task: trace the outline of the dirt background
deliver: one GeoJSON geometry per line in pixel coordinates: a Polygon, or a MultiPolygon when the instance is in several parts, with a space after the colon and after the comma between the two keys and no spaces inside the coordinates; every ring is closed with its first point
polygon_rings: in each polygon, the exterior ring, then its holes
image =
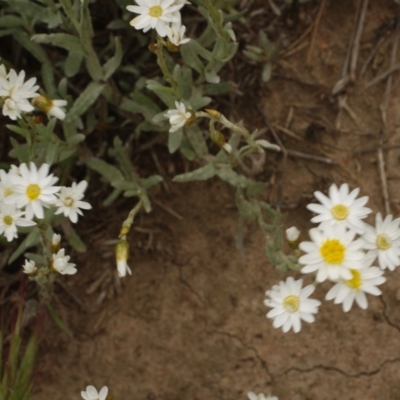
{"type": "MultiPolygon", "coordinates": [[[[264,292],[283,278],[268,261],[264,252],[264,237],[255,225],[245,225],[245,258],[235,248],[238,214],[234,205],[234,193],[231,187],[219,181],[188,184],[171,184],[180,156],[169,157],[163,148],[156,147],[157,153],[167,172],[168,193],[161,186],[153,213],[140,216],[130,237],[132,275],[119,282],[115,277],[113,242],[132,203],[122,199],[110,208],[97,207],[86,214],[80,232],[89,248],[87,254],[71,254],[79,269],[77,276],[66,277],[56,289],[56,308],[73,334],[72,339],[48,321],[40,351],[33,400],[78,399],[87,385],[108,386],[115,399],[160,400],[246,399],[248,390],[274,394],[281,400],[400,399],[400,326],[399,295],[400,269],[388,274],[381,298],[368,296],[369,308],[363,311],[355,307],[348,313],[324,299],[330,283],[319,284],[314,296],[323,302],[315,324],[304,324],[299,334],[284,334],[265,318],[264,292]],[[166,208],[180,215],[174,216],[166,208]]],[[[346,85],[339,95],[332,96],[332,89],[341,76],[360,2],[346,0],[309,3],[286,11],[282,17],[274,17],[266,2],[248,1],[241,3],[250,22],[247,27],[238,26],[241,51],[246,43],[256,44],[258,29],[265,29],[274,43],[283,32],[286,47],[275,62],[271,81],[267,84],[260,83],[260,67],[248,65],[242,54],[226,70],[239,80],[240,97],[236,92],[225,101],[226,112],[234,121],[243,118],[248,128],[265,128],[265,121],[255,105],[264,111],[286,149],[332,159],[334,165],[290,155],[285,163],[282,154],[268,154],[263,170],[255,177],[270,184],[265,198],[286,212],[285,227],[296,225],[306,233],[311,215],[304,209],[315,190],[325,191],[333,183],[348,183],[370,197],[369,207],[385,213],[377,150],[382,145],[391,210],[397,216],[399,212],[400,83],[398,73],[394,73],[386,115],[387,125],[384,131],[380,106],[384,99],[387,78],[367,90],[364,85],[390,68],[391,51],[396,37],[396,3],[388,0],[370,1],[366,12],[355,81],[346,85]],[[363,76],[359,72],[380,39],[381,44],[363,76]],[[339,99],[347,96],[347,108],[339,107],[339,99]],[[314,27],[320,11],[320,22],[314,27]]],[[[134,163],[152,165],[151,153],[145,152],[138,155],[134,163]]],[[[265,129],[265,139],[274,140],[270,129],[265,129]]]]}

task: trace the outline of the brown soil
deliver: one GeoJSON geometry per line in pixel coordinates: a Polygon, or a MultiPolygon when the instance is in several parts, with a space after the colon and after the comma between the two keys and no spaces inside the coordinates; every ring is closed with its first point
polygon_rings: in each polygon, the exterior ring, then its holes
{"type": "MultiPolygon", "coordinates": [[[[111,287],[115,272],[112,246],[108,241],[116,238],[121,223],[132,205],[125,200],[111,209],[98,209],[84,215],[91,226],[82,232],[89,247],[87,254],[73,256],[79,268],[78,275],[63,280],[65,287],[57,289],[58,311],[67,322],[74,339],[64,334],[50,321],[39,355],[39,371],[32,400],[57,400],[79,398],[80,391],[90,384],[100,387],[106,384],[116,400],[129,399],[145,400],[210,399],[232,400],[245,399],[247,391],[273,393],[281,400],[400,399],[400,318],[398,297],[400,269],[388,274],[381,298],[369,296],[369,308],[363,311],[355,307],[345,314],[340,307],[323,300],[330,283],[318,285],[315,296],[323,302],[315,324],[304,324],[299,334],[276,331],[265,317],[264,292],[283,278],[269,263],[264,252],[264,237],[255,225],[247,225],[245,231],[245,258],[235,248],[238,214],[233,204],[234,191],[224,183],[215,181],[205,183],[169,184],[173,194],[159,193],[155,199],[183,216],[180,220],[156,206],[154,212],[137,218],[136,229],[130,236],[132,251],[130,263],[134,274],[122,280],[122,290],[116,295],[111,287]],[[105,281],[92,293],[87,295],[87,289],[102,275],[105,281]]],[[[331,158],[335,165],[289,156],[285,166],[281,154],[268,154],[263,174],[270,185],[266,198],[273,203],[279,203],[287,214],[285,226],[296,225],[305,232],[310,228],[310,215],[305,209],[315,190],[325,191],[333,183],[348,183],[370,197],[369,205],[375,212],[384,210],[377,151],[382,122],[379,106],[383,101],[386,79],[366,91],[365,84],[389,68],[394,32],[392,26],[396,8],[393,1],[369,2],[356,76],[379,38],[383,28],[389,26],[387,37],[364,76],[346,87],[347,103],[355,115],[338,108],[338,97],[331,95],[332,88],[339,79],[355,20],[356,2],[344,0],[326,2],[315,40],[311,66],[305,65],[309,44],[288,57],[279,59],[270,82],[262,87],[260,102],[271,123],[284,126],[289,110],[293,108],[293,117],[287,128],[297,139],[275,128],[287,149],[331,158]],[[279,187],[282,182],[283,197],[279,198],[279,187]]],[[[387,116],[388,126],[384,144],[388,187],[392,212],[399,215],[398,165],[400,134],[400,100],[398,75],[394,74],[387,116]]],[[[231,110],[235,120],[243,117],[248,128],[262,128],[265,124],[247,95],[235,99],[231,110]]],[[[293,32],[298,38],[306,28],[307,17],[293,32]]],[[[313,4],[304,9],[314,17],[319,5],[313,4]]],[[[252,79],[257,76],[260,70],[252,69],[252,79]]],[[[301,43],[311,41],[307,36],[301,43]]]]}

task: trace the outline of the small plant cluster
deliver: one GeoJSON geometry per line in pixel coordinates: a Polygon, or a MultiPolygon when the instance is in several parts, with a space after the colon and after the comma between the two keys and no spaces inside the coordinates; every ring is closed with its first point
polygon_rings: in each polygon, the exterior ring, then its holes
{"type": "Polygon", "coordinates": [[[335,284],[325,295],[325,300],[333,300],[335,304],[342,304],[343,312],[348,312],[355,301],[361,309],[368,308],[367,294],[375,296],[381,295],[381,290],[377,287],[387,281],[383,275],[386,268],[392,271],[400,264],[400,219],[395,219],[389,214],[384,220],[379,212],[375,216],[375,228],[362,221],[373,211],[365,206],[368,200],[367,196],[357,198],[359,191],[358,187],[350,192],[348,184],[343,184],[338,188],[334,183],[329,189],[329,197],[318,191],[313,193],[319,202],[310,204],[306,207],[316,214],[310,221],[320,225],[309,230],[310,241],[299,242],[300,233],[294,226],[286,232],[289,243],[303,253],[298,259],[302,273],[308,274],[315,279],[314,283],[303,288],[303,279],[294,280],[291,276],[266,292],[265,305],[273,309],[268,312],[267,317],[273,319],[273,326],[277,328],[282,327],[283,332],[288,332],[291,328],[296,333],[301,330],[301,321],[312,323],[320,305],[320,301],[308,298],[314,291],[316,284],[329,280],[335,284]],[[379,266],[372,266],[377,261],[379,266]]]}

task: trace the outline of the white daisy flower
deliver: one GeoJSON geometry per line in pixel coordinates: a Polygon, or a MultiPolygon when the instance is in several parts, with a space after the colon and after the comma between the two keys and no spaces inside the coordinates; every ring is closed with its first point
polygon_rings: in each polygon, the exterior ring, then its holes
{"type": "Polygon", "coordinates": [[[75,224],[78,220],[78,215],[84,215],[80,209],[91,209],[92,207],[89,203],[82,201],[86,189],[88,184],[86,181],[82,181],[78,184],[72,182],[72,187],[61,187],[60,193],[58,194],[58,198],[55,203],[58,208],[55,214],[63,213],[67,217],[75,224]]]}
{"type": "Polygon", "coordinates": [[[65,253],[65,249],[60,249],[57,253],[52,255],[52,264],[51,262],[52,269],[63,275],[71,275],[76,274],[77,270],[74,263],[69,263],[70,256],[66,256],[65,253]]]}
{"type": "Polygon", "coordinates": [[[81,391],[81,395],[84,400],[106,400],[108,392],[108,388],[109,387],[105,386],[98,392],[94,386],[87,386],[85,391],[81,391]]]}
{"type": "Polygon", "coordinates": [[[186,109],[185,105],[181,102],[175,101],[175,103],[176,109],[172,110],[170,110],[166,113],[163,115],[168,118],[171,126],[169,132],[175,132],[186,124],[190,123],[193,118],[193,116],[192,112],[186,110],[186,109]]]}
{"type": "Polygon", "coordinates": [[[260,393],[258,395],[253,392],[248,392],[247,395],[248,399],[251,400],[279,400],[278,397],[274,396],[265,396],[264,394],[260,393]]]}
{"type": "Polygon", "coordinates": [[[9,200],[9,196],[14,193],[14,182],[13,177],[15,173],[13,169],[11,169],[7,172],[3,170],[0,169],[0,200],[8,204],[14,204],[12,203],[14,202],[9,200]]]}
{"type": "Polygon", "coordinates": [[[13,186],[14,193],[8,197],[8,201],[13,201],[20,208],[25,207],[26,219],[32,219],[34,215],[38,218],[42,219],[44,216],[43,207],[47,208],[54,203],[57,199],[55,195],[59,190],[59,187],[53,186],[58,180],[58,178],[49,173],[49,164],[43,164],[38,170],[35,164],[31,162],[29,168],[25,163],[21,164],[19,169],[21,176],[13,175],[14,187],[13,186]]]}
{"type": "Polygon", "coordinates": [[[48,98],[44,96],[37,96],[32,100],[32,104],[34,105],[46,113],[48,117],[52,116],[61,120],[65,119],[65,110],[61,107],[65,107],[67,104],[67,100],[53,100],[48,98]]]}
{"type": "Polygon", "coordinates": [[[378,257],[379,266],[383,269],[387,268],[392,271],[400,264],[400,219],[393,220],[393,215],[388,215],[383,221],[381,214],[377,212],[376,217],[376,223],[375,228],[370,226],[366,226],[366,231],[363,237],[365,241],[365,247],[368,251],[368,256],[378,257]]]}
{"type": "Polygon", "coordinates": [[[349,269],[361,269],[363,266],[364,253],[362,250],[364,243],[362,239],[353,240],[355,236],[355,232],[351,230],[347,230],[344,225],[332,225],[324,223],[317,228],[310,229],[309,234],[312,242],[300,242],[299,249],[308,254],[303,255],[299,259],[299,263],[305,266],[301,270],[302,273],[312,273],[316,272],[316,280],[321,283],[327,279],[333,281],[340,279],[351,279],[352,275],[349,269]]]}
{"type": "Polygon", "coordinates": [[[318,313],[318,308],[321,302],[317,300],[307,298],[315,291],[315,286],[311,285],[302,288],[303,279],[295,281],[292,277],[288,277],[285,282],[281,281],[278,285],[274,285],[271,290],[266,292],[267,299],[263,301],[265,305],[272,308],[266,316],[274,319],[273,324],[274,328],[282,327],[283,332],[287,333],[292,327],[295,334],[301,330],[301,320],[311,323],[315,321],[314,314],[318,313]]]}
{"type": "Polygon", "coordinates": [[[343,312],[347,312],[351,309],[354,299],[361,309],[367,309],[368,303],[365,293],[368,293],[375,296],[378,296],[382,294],[381,290],[376,287],[386,281],[386,279],[383,275],[383,271],[377,267],[371,267],[372,262],[374,261],[374,257],[367,257],[365,260],[365,267],[359,270],[355,270],[351,269],[352,278],[348,280],[342,280],[332,287],[326,295],[326,300],[330,300],[334,299],[334,303],[338,304],[342,303],[343,312]]]}
{"type": "Polygon", "coordinates": [[[3,111],[3,115],[8,116],[14,120],[20,117],[20,112],[29,112],[34,110],[33,106],[29,103],[28,99],[32,98],[38,95],[37,91],[40,87],[36,85],[36,78],[32,78],[25,82],[24,83],[25,75],[25,71],[21,71],[18,76],[12,68],[6,77],[0,75],[0,97],[4,97],[3,111]]]}
{"type": "Polygon", "coordinates": [[[364,207],[369,198],[366,196],[356,199],[360,189],[358,187],[349,193],[349,188],[348,184],[342,184],[339,189],[334,183],[329,189],[329,197],[325,196],[322,192],[317,191],[313,194],[320,202],[322,204],[314,204],[314,203],[307,205],[307,208],[318,215],[312,218],[311,221],[315,223],[328,222],[333,226],[338,225],[343,225],[354,230],[358,233],[363,233],[365,225],[361,220],[368,216],[372,211],[371,209],[364,207]]]}
{"type": "Polygon", "coordinates": [[[0,234],[4,234],[9,242],[18,237],[17,230],[17,226],[32,226],[37,224],[31,220],[24,218],[23,217],[25,213],[17,208],[12,204],[5,204],[0,201],[0,234]]]}
{"type": "Polygon", "coordinates": [[[167,35],[169,40],[173,45],[178,46],[182,45],[189,42],[190,40],[189,38],[185,38],[184,36],[186,29],[187,28],[183,25],[172,24],[172,25],[168,27],[167,31],[167,35]]]}
{"type": "Polygon", "coordinates": [[[25,263],[23,266],[23,272],[26,274],[31,275],[35,275],[37,271],[37,267],[35,266],[35,262],[31,260],[27,260],[26,258],[25,263]]]}
{"type": "Polygon", "coordinates": [[[141,14],[134,18],[130,23],[135,29],[144,31],[145,33],[151,29],[156,29],[157,33],[162,37],[166,36],[168,32],[168,24],[171,23],[180,21],[179,11],[183,5],[174,3],[174,0],[136,0],[137,6],[127,6],[128,11],[139,14],[141,14]]]}

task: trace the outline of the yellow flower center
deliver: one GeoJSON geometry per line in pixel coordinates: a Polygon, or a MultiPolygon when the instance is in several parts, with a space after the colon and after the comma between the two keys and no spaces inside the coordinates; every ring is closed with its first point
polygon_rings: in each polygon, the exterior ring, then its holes
{"type": "Polygon", "coordinates": [[[350,287],[354,289],[358,289],[362,284],[361,274],[359,271],[351,269],[350,271],[352,274],[352,278],[348,280],[345,280],[345,283],[350,287]]]}
{"type": "Polygon", "coordinates": [[[6,188],[4,191],[3,195],[5,196],[3,197],[7,197],[14,193],[12,189],[10,188],[6,188]]]}
{"type": "Polygon", "coordinates": [[[377,237],[376,244],[379,250],[386,250],[391,247],[391,241],[389,237],[388,237],[384,234],[379,234],[377,237]]]}
{"type": "Polygon", "coordinates": [[[325,261],[329,264],[340,264],[344,261],[345,253],[346,248],[338,239],[327,239],[320,248],[320,253],[325,261]]]}
{"type": "Polygon", "coordinates": [[[163,12],[163,9],[159,6],[154,6],[149,9],[149,15],[154,18],[158,18],[162,16],[163,12]]]}
{"type": "Polygon", "coordinates": [[[67,196],[64,200],[64,205],[67,207],[72,207],[74,203],[74,200],[72,198],[68,196],[68,198],[67,196]]]}
{"type": "Polygon", "coordinates": [[[291,295],[289,296],[288,296],[284,299],[283,304],[286,310],[290,312],[296,312],[299,308],[299,299],[297,296],[291,295]]]}
{"type": "Polygon", "coordinates": [[[7,215],[5,217],[4,215],[3,221],[5,225],[11,226],[13,223],[13,218],[11,216],[7,215]]]}
{"type": "Polygon", "coordinates": [[[37,199],[40,195],[41,194],[41,190],[39,186],[36,184],[30,184],[27,188],[26,193],[27,197],[32,201],[37,199]]]}
{"type": "Polygon", "coordinates": [[[334,218],[338,220],[345,220],[349,213],[349,209],[345,205],[339,204],[337,205],[336,205],[331,209],[331,213],[334,218]]]}

